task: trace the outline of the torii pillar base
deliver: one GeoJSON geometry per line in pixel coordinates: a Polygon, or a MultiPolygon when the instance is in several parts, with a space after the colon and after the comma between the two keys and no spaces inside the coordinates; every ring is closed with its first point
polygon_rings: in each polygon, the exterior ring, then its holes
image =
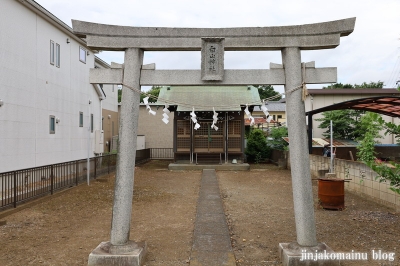
{"type": "Polygon", "coordinates": [[[127,245],[121,246],[114,246],[109,242],[102,242],[90,253],[88,261],[88,266],[113,265],[126,265],[139,266],[143,265],[143,264],[147,250],[146,242],[137,242],[129,241],[127,245]]]}
{"type": "Polygon", "coordinates": [[[281,262],[283,266],[340,266],[340,260],[335,256],[335,252],[328,246],[324,243],[318,243],[318,245],[314,247],[303,247],[295,242],[293,243],[279,243],[279,253],[281,262]],[[314,259],[315,255],[318,258],[314,259]]]}

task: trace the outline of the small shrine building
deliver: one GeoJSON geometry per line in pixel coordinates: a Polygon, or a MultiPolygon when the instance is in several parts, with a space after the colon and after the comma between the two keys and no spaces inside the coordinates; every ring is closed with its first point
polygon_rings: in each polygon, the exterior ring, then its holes
{"type": "Polygon", "coordinates": [[[257,88],[250,86],[169,86],[161,88],[158,100],[157,105],[169,104],[169,109],[175,112],[174,116],[173,135],[173,148],[175,161],[195,163],[210,162],[228,163],[235,159],[239,162],[243,162],[244,156],[244,151],[245,121],[244,110],[247,106],[250,112],[255,105],[262,105],[257,88]],[[191,113],[193,108],[196,115],[197,123],[201,126],[195,130],[195,124],[191,118],[191,113]],[[215,124],[218,129],[212,128],[214,111],[218,113],[218,119],[215,124]]]}

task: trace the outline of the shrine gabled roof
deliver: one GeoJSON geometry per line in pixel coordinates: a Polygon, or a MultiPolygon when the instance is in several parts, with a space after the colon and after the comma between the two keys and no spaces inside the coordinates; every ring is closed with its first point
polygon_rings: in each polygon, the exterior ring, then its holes
{"type": "MultiPolygon", "coordinates": [[[[270,102],[266,102],[265,106],[267,107],[268,111],[277,112],[285,112],[286,110],[286,104],[285,102],[273,101],[268,101],[270,102]]],[[[259,106],[255,106],[253,111],[261,111],[261,108],[259,106]]]]}
{"type": "Polygon", "coordinates": [[[327,111],[348,109],[361,110],[379,113],[380,114],[387,115],[393,117],[400,117],[400,96],[377,96],[375,97],[371,97],[351,100],[335,104],[307,112],[306,115],[313,115],[318,113],[327,111]]]}
{"type": "Polygon", "coordinates": [[[241,111],[241,106],[250,105],[260,105],[261,102],[257,88],[250,86],[170,86],[168,87],[162,87],[159,94],[157,104],[162,105],[166,102],[170,105],[177,105],[177,111],[191,111],[194,106],[196,111],[212,111],[214,106],[216,111],[241,111]]]}

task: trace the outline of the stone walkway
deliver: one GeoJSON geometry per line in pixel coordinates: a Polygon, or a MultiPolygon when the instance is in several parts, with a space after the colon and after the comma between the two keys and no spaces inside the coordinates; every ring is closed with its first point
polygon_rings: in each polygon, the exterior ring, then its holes
{"type": "Polygon", "coordinates": [[[203,169],[201,184],[197,206],[197,211],[194,232],[194,238],[190,261],[190,265],[194,266],[201,265],[213,266],[232,265],[236,265],[235,258],[232,250],[229,232],[220,195],[219,185],[216,177],[216,173],[214,169],[203,169]]]}

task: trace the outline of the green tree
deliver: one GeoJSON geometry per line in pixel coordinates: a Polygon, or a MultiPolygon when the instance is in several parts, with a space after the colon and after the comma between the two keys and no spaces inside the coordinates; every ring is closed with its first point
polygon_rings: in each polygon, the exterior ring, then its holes
{"type": "Polygon", "coordinates": [[[354,83],[354,88],[357,89],[374,88],[380,88],[382,89],[384,85],[384,82],[380,81],[376,82],[372,82],[372,81],[369,83],[363,82],[363,83],[359,85],[355,84],[354,83]]]}
{"type": "Polygon", "coordinates": [[[253,129],[250,133],[248,138],[247,139],[247,147],[245,153],[247,156],[248,161],[258,163],[264,160],[270,156],[271,150],[267,145],[266,138],[264,135],[263,131],[259,129],[253,129]]]}
{"type": "Polygon", "coordinates": [[[345,89],[354,88],[354,86],[350,84],[335,83],[326,87],[323,87],[323,89],[345,89]]]}
{"type": "MultiPolygon", "coordinates": [[[[390,189],[396,193],[400,195],[400,164],[393,162],[391,167],[384,163],[377,160],[373,160],[369,161],[365,161],[368,166],[379,175],[375,178],[381,182],[388,181],[390,185],[390,189]]],[[[390,122],[385,122],[383,126],[386,130],[385,135],[390,134],[394,134],[398,145],[400,144],[400,126],[390,122]]]]}
{"type": "Polygon", "coordinates": [[[149,99],[148,101],[153,103],[156,102],[159,95],[160,91],[162,87],[160,86],[153,86],[150,90],[146,92],[147,95],[141,94],[140,101],[141,102],[143,102],[143,98],[148,97],[146,96],[151,95],[150,98],[149,99]],[[154,96],[155,97],[151,97],[152,96],[154,96]]]}
{"type": "Polygon", "coordinates": [[[255,85],[253,86],[257,88],[261,99],[265,99],[274,96],[278,96],[272,100],[276,101],[282,99],[282,97],[279,92],[275,91],[273,86],[271,85],[255,85]]]}
{"type": "Polygon", "coordinates": [[[359,145],[356,147],[358,160],[362,161],[367,163],[375,161],[375,152],[374,148],[375,144],[379,142],[377,139],[382,138],[378,132],[383,129],[384,121],[381,116],[377,113],[370,112],[366,112],[366,114],[361,118],[360,125],[360,130],[364,132],[364,135],[359,137],[357,140],[359,141],[359,145]]]}
{"type": "Polygon", "coordinates": [[[348,109],[344,110],[337,110],[324,112],[322,113],[323,117],[315,120],[317,121],[321,121],[321,123],[318,127],[322,129],[326,129],[322,136],[329,138],[330,136],[330,122],[332,119],[333,129],[333,137],[337,139],[349,139],[354,140],[360,137],[364,133],[360,129],[360,121],[363,111],[353,110],[348,109]]]}
{"type": "Polygon", "coordinates": [[[122,88],[118,88],[118,102],[120,103],[122,99],[122,88]]]}
{"type": "MultiPolygon", "coordinates": [[[[161,86],[153,86],[150,90],[146,92],[146,93],[151,95],[155,97],[156,97],[156,98],[150,97],[148,101],[153,103],[157,101],[157,98],[158,97],[160,92],[161,86]]],[[[118,102],[121,102],[122,96],[122,89],[118,89],[118,102]]],[[[140,98],[140,102],[143,102],[143,98],[147,97],[146,95],[142,94],[141,94],[140,98]]]]}
{"type": "Polygon", "coordinates": [[[373,82],[372,81],[369,83],[363,82],[363,83],[359,85],[357,84],[351,85],[353,84],[348,84],[336,83],[322,88],[325,89],[359,89],[378,88],[383,88],[384,84],[385,83],[381,81],[373,82]]]}
{"type": "Polygon", "coordinates": [[[270,130],[267,141],[268,146],[269,146],[273,149],[281,150],[285,150],[285,149],[288,145],[288,143],[282,139],[284,138],[282,137],[288,137],[288,131],[287,127],[275,127],[270,130]]]}
{"type": "Polygon", "coordinates": [[[390,186],[390,190],[394,191],[395,193],[400,194],[400,164],[396,163],[392,163],[393,167],[389,167],[388,165],[381,162],[371,161],[372,162],[367,162],[367,165],[374,171],[379,175],[374,179],[379,179],[379,182],[389,181],[390,186]]]}
{"type": "Polygon", "coordinates": [[[384,129],[386,130],[384,134],[386,135],[389,134],[395,135],[394,136],[398,145],[400,145],[400,125],[397,125],[391,122],[386,122],[384,125],[384,129]]]}
{"type": "MultiPolygon", "coordinates": [[[[333,136],[334,138],[343,139],[350,139],[354,140],[364,135],[364,129],[360,127],[360,119],[364,112],[355,110],[344,110],[337,110],[325,112],[322,115],[325,117],[315,120],[323,122],[318,127],[326,130],[323,134],[324,137],[330,137],[330,120],[332,120],[334,129],[333,136]]],[[[379,88],[383,88],[384,84],[382,81],[372,82],[368,83],[364,82],[361,84],[353,84],[355,85],[348,84],[336,83],[322,88],[325,89],[342,89],[349,88],[356,89],[379,88]]]]}

